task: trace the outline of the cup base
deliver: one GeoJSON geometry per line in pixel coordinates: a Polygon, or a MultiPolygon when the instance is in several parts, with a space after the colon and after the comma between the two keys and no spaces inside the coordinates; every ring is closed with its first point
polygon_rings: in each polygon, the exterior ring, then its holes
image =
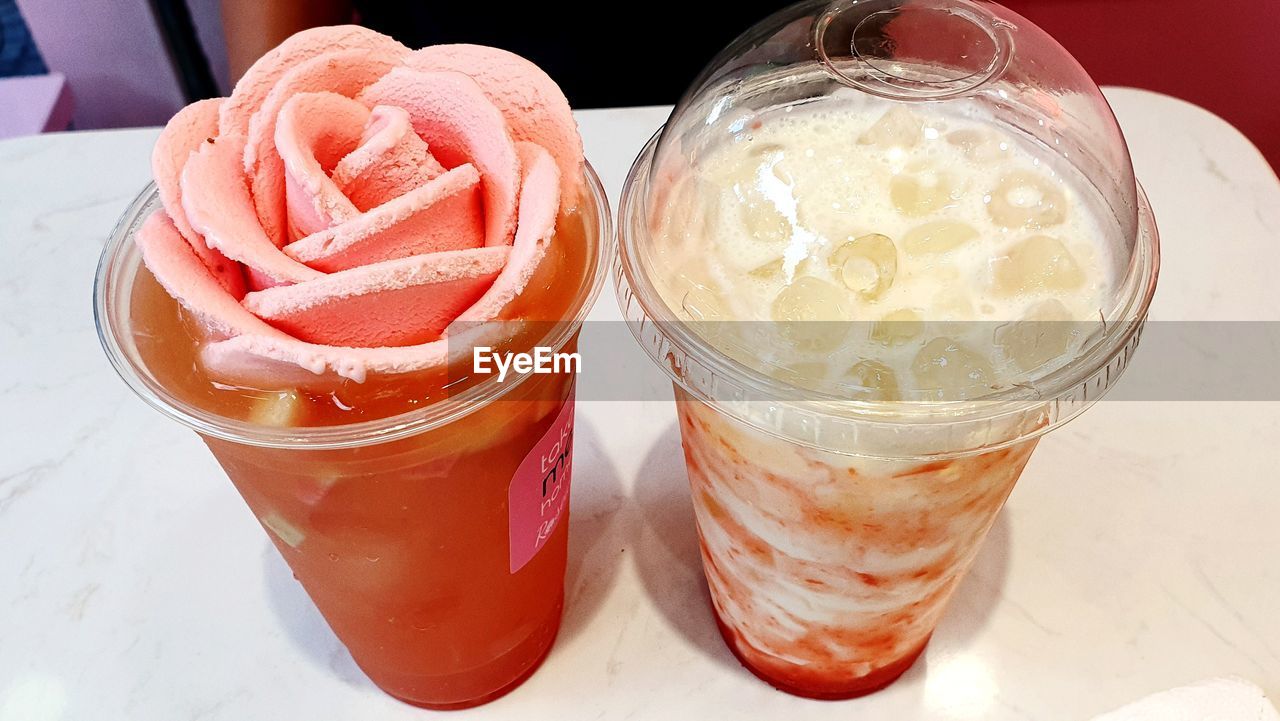
{"type": "MultiPolygon", "coordinates": [[[[540,667],[552,651],[562,620],[562,604],[557,604],[552,620],[523,643],[496,660],[490,665],[499,666],[508,657],[526,655],[530,646],[542,645],[533,661],[515,677],[496,689],[458,700],[436,701],[422,698],[426,693],[416,698],[402,691],[421,684],[428,684],[438,689],[456,688],[474,683],[475,671],[469,671],[452,678],[394,678],[394,674],[372,673],[357,662],[363,672],[385,693],[402,702],[415,707],[431,710],[461,710],[486,704],[510,693],[530,678],[540,667]]],[[[443,696],[453,694],[437,694],[443,696]]]]}
{"type": "Polygon", "coordinates": [[[923,652],[929,641],[929,636],[915,649],[901,658],[862,677],[848,681],[831,682],[821,685],[801,685],[790,680],[773,675],[769,671],[753,665],[738,648],[738,635],[726,625],[713,605],[712,612],[721,635],[732,654],[751,673],[774,688],[790,695],[818,700],[835,701],[851,699],[867,695],[883,689],[893,683],[911,667],[923,652]]]}

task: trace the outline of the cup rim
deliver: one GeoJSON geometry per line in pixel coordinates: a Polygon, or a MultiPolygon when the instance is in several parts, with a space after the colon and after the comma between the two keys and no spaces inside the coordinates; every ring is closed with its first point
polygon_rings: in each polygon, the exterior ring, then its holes
{"type": "Polygon", "coordinates": [[[780,417],[789,413],[812,420],[838,419],[893,432],[907,426],[982,423],[1019,418],[1027,420],[1013,436],[990,437],[988,425],[968,447],[943,452],[918,454],[912,457],[937,458],[998,449],[1042,434],[1079,414],[1109,390],[1121,373],[1139,339],[1157,283],[1160,261],[1158,231],[1142,186],[1137,185],[1139,223],[1129,267],[1123,276],[1118,313],[1122,322],[1106,323],[1099,340],[1069,363],[1038,379],[1035,387],[1010,386],[976,398],[962,400],[888,402],[848,399],[818,390],[801,389],[745,365],[722,352],[680,320],[660,296],[637,245],[648,240],[649,176],[665,125],[651,137],[632,164],[620,197],[617,222],[617,258],[613,270],[617,298],[632,333],[653,361],[693,397],[767,434],[817,449],[829,450],[812,422],[798,424],[808,430],[799,434],[785,431],[780,417]],[[648,337],[657,334],[663,342],[651,344],[648,337]],[[689,369],[696,367],[701,379],[694,380],[689,369]],[[707,391],[711,386],[722,392],[714,395],[707,391]]]}
{"type": "MultiPolygon", "coordinates": [[[[496,375],[427,406],[383,418],[341,425],[279,428],[263,426],[209,412],[174,396],[155,380],[136,353],[129,353],[122,342],[120,330],[112,322],[111,304],[123,273],[136,273],[142,265],[140,257],[130,264],[126,257],[133,246],[133,233],[158,199],[158,189],[153,181],[139,193],[119,218],[104,247],[95,273],[93,306],[95,326],[102,347],[115,371],[144,402],[168,417],[206,437],[259,447],[323,450],[359,447],[402,439],[447,425],[502,397],[524,383],[533,374],[520,374],[498,383],[496,375]]],[[[593,166],[583,160],[583,204],[591,204],[597,213],[594,228],[587,227],[587,236],[594,232],[593,255],[588,261],[589,273],[572,303],[573,315],[552,325],[537,344],[560,348],[577,333],[601,290],[613,252],[612,213],[604,187],[593,166]]]]}

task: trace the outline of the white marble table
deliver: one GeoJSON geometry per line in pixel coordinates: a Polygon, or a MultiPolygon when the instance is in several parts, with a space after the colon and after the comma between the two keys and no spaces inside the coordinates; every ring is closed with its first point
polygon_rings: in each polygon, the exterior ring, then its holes
{"type": "MultiPolygon", "coordinates": [[[[548,663],[517,692],[459,717],[591,719],[757,718],[962,719],[1081,719],[1157,690],[1211,675],[1239,674],[1280,698],[1280,403],[1105,402],[1042,443],[924,658],[893,687],[864,699],[835,703],[801,700],[771,690],[744,671],[723,647],[706,605],[669,389],[654,373],[651,402],[582,404],[574,491],[567,616],[548,663]]],[[[357,671],[195,435],[146,408],[115,378],[97,346],[90,307],[91,277],[101,244],[120,211],[146,181],[153,130],[43,136],[0,143],[0,686],[0,721],[90,720],[413,719],[431,715],[384,697],[357,671]]],[[[1280,309],[1280,182],[1249,143],[1223,121],[1180,101],[1140,91],[1110,91],[1162,229],[1165,262],[1154,319],[1278,319],[1280,309]]],[[[667,114],[664,108],[580,112],[587,149],[615,199],[631,157],[667,114]]],[[[617,319],[616,304],[607,289],[593,317],[617,319]]]]}

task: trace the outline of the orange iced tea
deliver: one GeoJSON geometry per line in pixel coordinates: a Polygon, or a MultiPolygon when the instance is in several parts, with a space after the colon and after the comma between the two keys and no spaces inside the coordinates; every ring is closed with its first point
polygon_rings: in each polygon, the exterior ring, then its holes
{"type": "MultiPolygon", "coordinates": [[[[201,434],[318,608],[360,666],[383,690],[407,702],[436,709],[476,705],[507,692],[532,673],[548,652],[561,621],[572,447],[573,374],[562,371],[525,377],[499,398],[462,407],[454,419],[396,440],[333,448],[308,448],[305,443],[262,445],[201,434]],[[543,447],[555,452],[538,467],[545,517],[535,551],[513,561],[513,476],[543,447]]],[[[128,355],[135,354],[149,377],[178,404],[261,428],[334,428],[415,414],[494,380],[469,372],[470,353],[457,352],[457,363],[425,373],[369,377],[362,383],[340,380],[317,389],[239,387],[210,380],[198,357],[206,336],[199,320],[168,295],[134,253],[124,261],[135,265],[136,274],[123,273],[126,317],[115,319],[128,355]]],[[[524,292],[503,310],[502,319],[521,319],[502,333],[498,349],[516,351],[537,346],[576,316],[592,291],[601,261],[599,195],[558,219],[556,235],[524,292]]],[[[574,329],[557,350],[576,351],[577,333],[574,329]]]]}
{"type": "Polygon", "coordinates": [[[573,393],[578,331],[598,288],[610,240],[607,201],[585,158],[573,111],[554,80],[530,61],[501,49],[459,44],[411,48],[360,25],[312,27],[290,36],[248,68],[227,97],[202,100],[182,108],[162,129],[151,155],[155,187],[132,205],[105,248],[94,292],[102,346],[120,375],[146,402],[201,434],[338,636],[377,685],[409,703],[444,708],[478,704],[505,692],[531,673],[550,646],[560,619],[573,436],[573,393]],[[492,375],[479,362],[486,351],[500,370],[492,375]]]}

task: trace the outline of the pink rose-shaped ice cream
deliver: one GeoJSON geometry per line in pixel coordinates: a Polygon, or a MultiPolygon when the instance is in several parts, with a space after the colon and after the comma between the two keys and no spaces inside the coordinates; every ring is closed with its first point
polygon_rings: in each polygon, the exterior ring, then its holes
{"type": "Polygon", "coordinates": [[[147,267],[171,296],[203,321],[210,336],[200,360],[213,378],[237,382],[311,374],[333,374],[360,382],[370,373],[405,373],[445,363],[448,328],[457,321],[493,321],[522,290],[546,252],[560,211],[576,205],[582,184],[582,145],[568,103],[555,83],[532,63],[505,51],[470,45],[432,46],[413,52],[386,36],[355,26],[321,27],[297,34],[255,63],[229,97],[198,102],[179,112],[166,127],[154,150],[153,167],[164,210],[149,217],[135,237],[147,267]]]}

